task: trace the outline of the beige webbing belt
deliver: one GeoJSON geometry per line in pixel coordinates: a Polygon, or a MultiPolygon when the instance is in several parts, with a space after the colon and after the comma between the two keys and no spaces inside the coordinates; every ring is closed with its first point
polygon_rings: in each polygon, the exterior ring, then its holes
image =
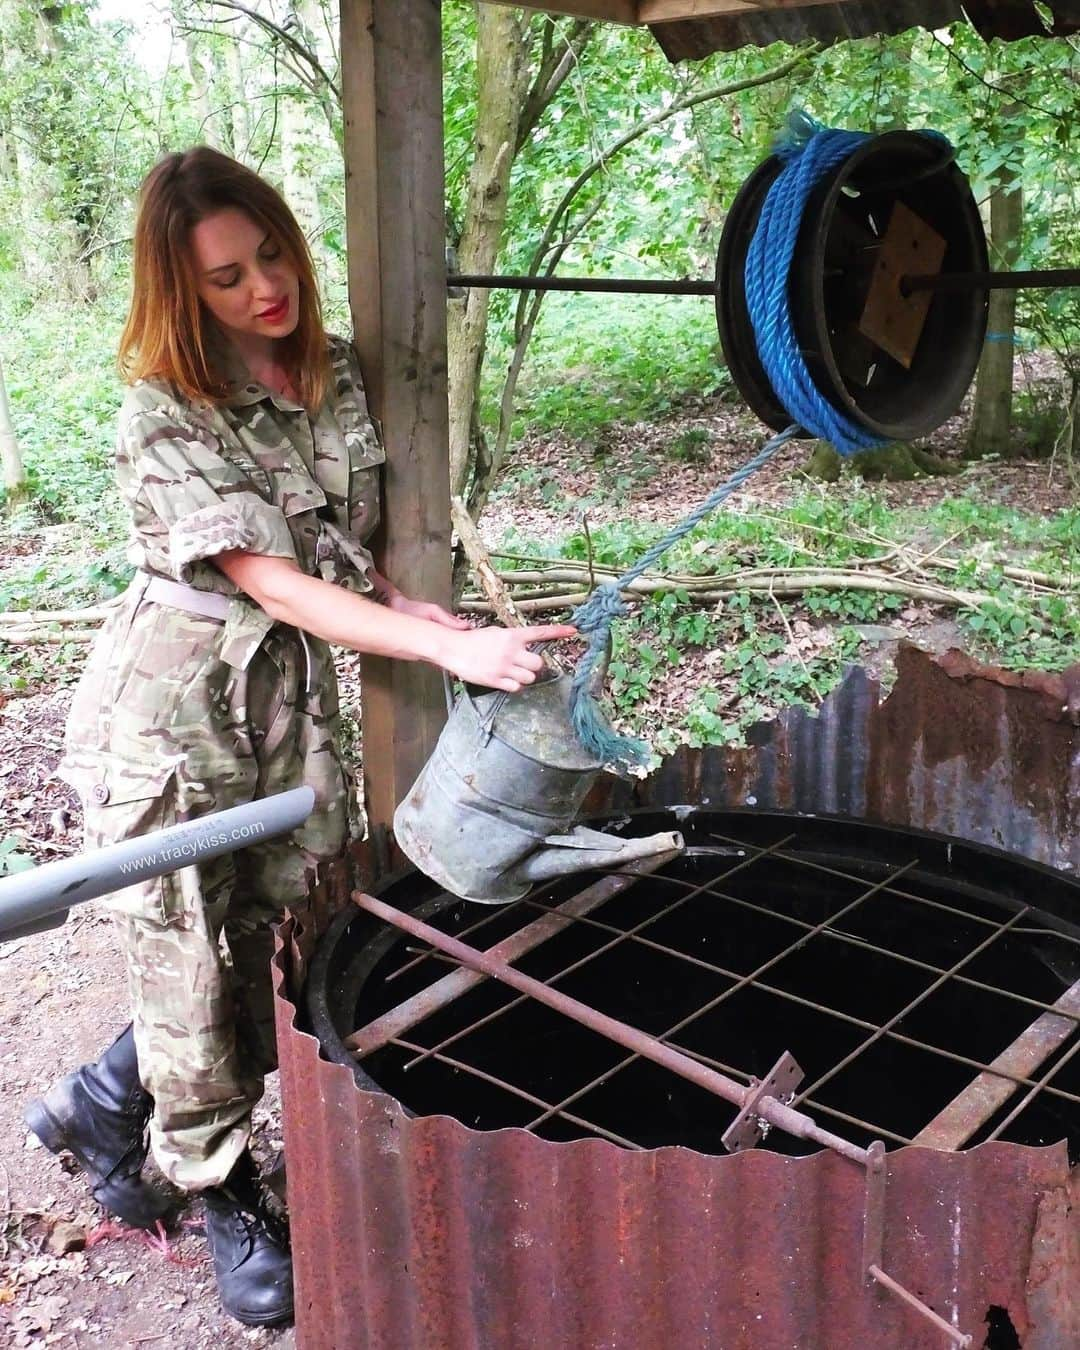
{"type": "MultiPolygon", "coordinates": [[[[229,616],[231,601],[230,597],[221,593],[203,590],[156,575],[143,574],[148,577],[142,585],[142,597],[165,606],[224,622],[229,616]]],[[[306,667],[305,692],[310,693],[312,685],[312,658],[307,636],[303,630],[296,628],[304,652],[306,667]]]]}

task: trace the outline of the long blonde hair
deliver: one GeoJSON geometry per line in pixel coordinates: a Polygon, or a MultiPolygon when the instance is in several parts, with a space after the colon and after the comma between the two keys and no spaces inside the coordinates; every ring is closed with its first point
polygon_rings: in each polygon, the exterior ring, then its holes
{"type": "Polygon", "coordinates": [[[272,235],[297,273],[299,281],[299,320],[292,334],[282,340],[286,364],[291,368],[300,400],[312,414],[320,407],[329,383],[329,364],[319,296],[310,251],[297,221],[278,191],[250,169],[211,147],[201,146],[167,155],[146,175],[140,193],[134,240],[132,302],[120,343],[118,365],[124,380],[155,378],[174,383],[187,397],[219,402],[228,394],[207,345],[214,325],[197,294],[189,243],[191,228],[207,217],[227,207],[238,208],[272,235]]]}

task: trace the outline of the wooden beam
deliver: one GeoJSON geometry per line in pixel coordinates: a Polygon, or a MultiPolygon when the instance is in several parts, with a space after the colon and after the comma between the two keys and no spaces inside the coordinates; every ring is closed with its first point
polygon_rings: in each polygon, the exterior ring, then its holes
{"type": "MultiPolygon", "coordinates": [[[[410,595],[450,604],[450,526],[446,341],[446,293],[440,0],[340,0],[349,290],[355,337],[372,409],[380,420],[387,456],[384,486],[384,524],[375,548],[382,571],[410,595]]],[[[365,657],[362,661],[363,764],[367,814],[373,829],[389,824],[394,810],[429,756],[446,716],[440,673],[428,665],[365,657]]]]}
{"type": "Polygon", "coordinates": [[[493,3],[511,4],[515,7],[542,11],[555,15],[566,15],[574,17],[636,26],[639,21],[637,13],[639,0],[551,0],[547,3],[536,2],[520,3],[516,0],[492,0],[493,3]]]}
{"type": "MultiPolygon", "coordinates": [[[[637,7],[638,23],[650,26],[673,22],[704,20],[751,12],[761,13],[824,3],[822,0],[728,0],[639,0],[637,7]]],[[[861,0],[832,0],[836,4],[858,4],[861,0]]]]}

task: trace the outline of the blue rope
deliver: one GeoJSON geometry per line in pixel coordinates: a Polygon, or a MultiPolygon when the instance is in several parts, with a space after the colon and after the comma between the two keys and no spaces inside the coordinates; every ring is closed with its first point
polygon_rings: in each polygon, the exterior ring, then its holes
{"type": "Polygon", "coordinates": [[[588,599],[574,610],[570,622],[589,638],[589,646],[576,668],[571,685],[570,705],[573,724],[580,742],[604,764],[639,764],[648,760],[648,747],[638,739],[622,736],[611,727],[589,691],[593,671],[607,649],[609,633],[613,620],[629,613],[620,593],[642,575],[671,547],[687,534],[770,460],[790,440],[799,435],[799,427],[791,426],[769,440],[754,458],[742,466],[703,500],[687,517],[652,546],[635,565],[618,578],[597,588],[588,599]]]}
{"type": "Polygon", "coordinates": [[[764,201],[746,259],[745,284],[747,305],[761,363],[776,394],[794,423],[767,442],[757,455],[720,485],[683,520],[660,539],[622,576],[600,587],[571,615],[571,621],[590,641],[572,679],[570,706],[574,728],[583,746],[604,764],[644,764],[649,749],[642,741],[617,734],[598,707],[589,689],[595,669],[607,649],[612,622],[630,612],[620,594],[804,429],[835,446],[842,456],[886,444],[832,405],[815,386],[798,345],[788,303],[789,276],[807,199],[819,181],[868,139],[868,134],[824,128],[800,111],[789,116],[786,133],[773,150],[785,162],[764,201]]]}
{"type": "Polygon", "coordinates": [[[815,386],[797,341],[788,300],[789,277],[807,200],[819,181],[871,137],[865,133],[822,128],[801,112],[790,116],[786,134],[774,149],[785,165],[773,182],[763,204],[745,263],[746,302],[762,365],[777,396],[794,421],[814,436],[833,444],[842,456],[887,443],[835,408],[815,386]]]}

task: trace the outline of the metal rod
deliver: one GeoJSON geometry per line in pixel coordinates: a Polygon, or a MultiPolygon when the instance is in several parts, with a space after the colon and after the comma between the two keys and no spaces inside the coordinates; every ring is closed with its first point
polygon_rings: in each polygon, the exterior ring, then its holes
{"type": "Polygon", "coordinates": [[[973,1336],[961,1332],[943,1319],[936,1312],[884,1272],[878,1265],[870,1265],[867,1273],[885,1288],[921,1314],[948,1336],[953,1344],[966,1350],[973,1345],[973,1336]]]}
{"type": "MultiPolygon", "coordinates": [[[[1076,1023],[1053,1013],[1044,1013],[991,1062],[987,1072],[979,1075],[920,1131],[912,1143],[941,1150],[952,1150],[962,1147],[1016,1092],[1020,1085],[993,1071],[1002,1069],[1028,1078],[1076,1032],[1076,1023]]],[[[1076,981],[1053,1006],[1073,1013],[1080,1012],[1080,981],[1076,981]]]]}
{"type": "MultiPolygon", "coordinates": [[[[747,1096],[747,1088],[658,1042],[655,1038],[552,989],[512,967],[499,962],[371,896],[357,892],[352,895],[355,903],[375,916],[430,943],[464,965],[492,976],[591,1030],[633,1051],[741,1108],[747,1096]]],[[[812,1119],[768,1096],[757,1103],[760,1117],[795,1137],[812,1140],[865,1167],[868,1159],[867,1151],[819,1127],[812,1119]]]]}
{"type": "MultiPolygon", "coordinates": [[[[605,877],[562,904],[546,911],[544,915],[486,950],[486,955],[499,960],[514,961],[567,928],[577,916],[587,914],[632,886],[645,875],[670,861],[669,855],[662,855],[629,865],[625,873],[605,877]]],[[[486,980],[487,976],[479,972],[458,968],[345,1038],[344,1045],[359,1058],[368,1055],[486,980]]]]}
{"type": "MultiPolygon", "coordinates": [[[[463,1072],[534,1105],[546,1105],[543,1100],[521,1088],[484,1071],[476,1066],[449,1056],[439,1054],[432,1057],[458,1072],[463,1072]]],[[[557,1112],[561,1118],[632,1150],[643,1151],[644,1146],[604,1128],[582,1117],[566,1112],[557,1112]]],[[[411,1052],[423,1048],[414,1043],[396,1037],[390,1044],[411,1052]]]]}
{"type": "Polygon", "coordinates": [[[1058,1095],[1059,1091],[1050,1086],[1050,1080],[1080,1052],[1080,1040],[1077,1040],[1043,1076],[1024,1097],[987,1137],[986,1142],[998,1139],[1009,1125],[1019,1116],[1039,1093],[1058,1095]]]}
{"type": "Polygon", "coordinates": [[[1007,290],[1064,288],[1080,286],[1080,268],[1000,272],[964,272],[908,275],[901,278],[900,289],[902,294],[907,295],[920,290],[932,290],[936,292],[967,292],[979,290],[1007,290]]]}
{"type": "Polygon", "coordinates": [[[513,275],[451,275],[447,277],[447,286],[452,287],[530,291],[557,291],[684,295],[713,297],[716,293],[716,282],[712,280],[660,280],[656,281],[628,278],[601,278],[513,275]]]}
{"type": "MultiPolygon", "coordinates": [[[[557,291],[587,293],[651,294],[716,297],[718,284],[712,279],[652,280],[629,278],[613,278],[507,275],[455,274],[446,277],[449,288],[501,289],[534,292],[557,291]]],[[[902,277],[900,283],[901,294],[907,295],[924,289],[939,292],[967,292],[986,290],[1054,289],[1080,286],[1080,268],[1016,271],[915,274],[902,277]]]]}

